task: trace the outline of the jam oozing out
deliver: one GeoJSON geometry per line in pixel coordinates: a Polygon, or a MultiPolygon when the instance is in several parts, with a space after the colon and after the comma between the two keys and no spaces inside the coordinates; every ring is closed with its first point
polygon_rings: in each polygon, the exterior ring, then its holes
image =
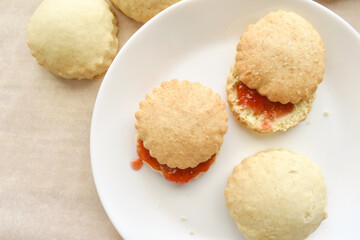
{"type": "Polygon", "coordinates": [[[275,119],[283,116],[290,113],[294,110],[294,104],[290,103],[284,104],[279,103],[281,102],[274,102],[270,101],[267,97],[260,95],[255,89],[251,89],[241,82],[239,82],[237,86],[237,92],[238,104],[243,107],[252,109],[256,114],[264,115],[265,119],[264,124],[264,128],[269,128],[269,121],[273,121],[275,119]]]}
{"type": "Polygon", "coordinates": [[[193,168],[182,169],[178,168],[171,168],[164,164],[160,164],[157,159],[152,157],[149,152],[144,146],[142,141],[138,139],[137,150],[140,162],[143,161],[150,165],[153,169],[157,171],[161,171],[164,177],[168,180],[175,183],[182,184],[186,183],[197,176],[202,172],[206,172],[210,167],[215,160],[216,154],[214,155],[208,160],[199,164],[199,165],[193,168]]]}
{"type": "Polygon", "coordinates": [[[131,162],[131,165],[132,169],[138,171],[136,170],[140,170],[143,164],[143,161],[139,158],[131,162]]]}

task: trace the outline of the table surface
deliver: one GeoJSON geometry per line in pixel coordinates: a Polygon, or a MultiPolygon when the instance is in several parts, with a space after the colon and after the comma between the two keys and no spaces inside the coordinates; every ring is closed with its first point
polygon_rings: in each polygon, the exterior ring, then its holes
{"type": "MultiPolygon", "coordinates": [[[[102,79],[92,80],[65,80],[53,75],[36,63],[26,44],[26,31],[30,17],[42,0],[23,1],[19,0],[0,0],[0,7],[0,76],[0,216],[0,239],[103,239],[122,239],[110,222],[99,200],[92,175],[89,148],[89,139],[92,111],[102,79]]],[[[318,2],[329,8],[349,22],[356,30],[360,32],[360,0],[319,0],[318,2]]],[[[119,49],[142,24],[130,19],[120,12],[115,10],[119,24],[119,49]]]]}

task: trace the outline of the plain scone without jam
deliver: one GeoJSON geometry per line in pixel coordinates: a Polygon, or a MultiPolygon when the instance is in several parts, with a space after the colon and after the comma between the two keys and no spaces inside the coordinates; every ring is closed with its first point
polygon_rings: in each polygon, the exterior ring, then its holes
{"type": "Polygon", "coordinates": [[[327,200],[326,185],[323,174],[319,166],[306,157],[290,151],[282,149],[271,149],[247,158],[235,167],[231,175],[228,180],[228,184],[225,190],[226,204],[231,216],[237,225],[238,229],[245,235],[248,240],[261,240],[265,239],[280,240],[303,240],[316,230],[323,220],[327,218],[327,200]]]}
{"type": "Polygon", "coordinates": [[[27,32],[27,42],[32,54],[36,59],[39,64],[45,67],[54,74],[67,79],[92,79],[100,77],[107,71],[117,52],[118,40],[116,35],[118,30],[116,18],[107,2],[103,0],[44,0],[37,9],[31,18],[27,32]]]}

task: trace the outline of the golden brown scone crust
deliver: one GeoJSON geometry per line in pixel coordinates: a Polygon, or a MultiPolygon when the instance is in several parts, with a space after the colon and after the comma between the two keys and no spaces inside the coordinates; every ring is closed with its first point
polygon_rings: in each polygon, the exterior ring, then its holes
{"type": "Polygon", "coordinates": [[[102,0],[44,0],[35,12],[31,18],[27,32],[27,42],[32,54],[36,59],[39,64],[44,66],[53,73],[61,77],[69,79],[91,79],[98,78],[106,72],[115,56],[117,52],[118,40],[116,35],[117,31],[117,20],[106,1],[102,0]]]}
{"type": "Polygon", "coordinates": [[[239,80],[252,89],[257,89],[259,93],[274,102],[280,102],[284,104],[290,102],[295,104],[310,97],[316,91],[318,84],[322,81],[325,68],[325,51],[323,43],[320,36],[310,23],[295,13],[278,10],[280,11],[270,13],[253,25],[249,25],[245,33],[241,36],[240,41],[237,47],[236,64],[236,71],[239,76],[239,80]]]}
{"type": "Polygon", "coordinates": [[[139,22],[145,23],[157,14],[163,10],[177,2],[181,1],[179,0],[110,0],[113,4],[114,6],[120,10],[126,15],[131,18],[139,22]]]}
{"type": "Polygon", "coordinates": [[[326,184],[321,169],[307,157],[282,149],[277,150],[269,150],[259,153],[254,156],[245,159],[235,167],[233,172],[228,180],[228,184],[225,190],[226,204],[230,212],[231,216],[236,223],[240,231],[245,235],[248,240],[261,240],[265,239],[280,240],[303,240],[318,228],[323,219],[327,219],[327,203],[326,184]]]}
{"type": "Polygon", "coordinates": [[[264,116],[256,113],[252,110],[248,108],[242,106],[237,103],[237,90],[236,88],[239,81],[239,77],[234,70],[234,66],[232,66],[227,81],[226,91],[227,95],[227,100],[229,107],[237,121],[241,123],[246,127],[253,130],[258,133],[263,134],[268,134],[273,133],[279,131],[285,131],[290,128],[294,127],[302,121],[306,119],[308,113],[311,111],[313,102],[315,99],[315,92],[307,99],[301,101],[294,105],[294,110],[290,113],[284,116],[277,118],[270,122],[271,128],[263,129],[264,116]]]}
{"type": "Polygon", "coordinates": [[[219,151],[223,141],[223,137],[227,130],[227,124],[228,116],[224,102],[218,94],[212,92],[210,88],[204,86],[197,82],[181,81],[176,79],[163,82],[160,87],[154,88],[152,92],[147,94],[144,100],[140,102],[139,109],[135,114],[137,121],[135,124],[137,131],[137,137],[142,140],[145,148],[149,150],[151,156],[157,159],[159,163],[164,164],[172,168],[178,168],[182,169],[195,167],[200,163],[208,160],[219,151]]]}

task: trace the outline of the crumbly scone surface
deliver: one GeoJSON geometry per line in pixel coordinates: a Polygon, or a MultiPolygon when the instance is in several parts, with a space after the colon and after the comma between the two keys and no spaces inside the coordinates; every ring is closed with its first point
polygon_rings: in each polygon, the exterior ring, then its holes
{"type": "Polygon", "coordinates": [[[191,167],[195,167],[200,163],[209,160],[212,156],[218,152],[222,144],[224,135],[227,130],[227,124],[228,116],[224,102],[219,95],[215,93],[209,88],[197,82],[181,81],[175,79],[163,82],[160,87],[154,88],[152,92],[147,94],[144,100],[140,102],[139,109],[135,114],[137,121],[135,124],[137,131],[137,137],[143,141],[145,148],[149,150],[151,156],[157,159],[159,163],[164,164],[172,168],[179,168],[183,169],[191,167]]]}
{"type": "Polygon", "coordinates": [[[129,17],[139,22],[145,23],[157,14],[163,10],[177,2],[181,1],[179,0],[110,0],[114,5],[129,17]]]}
{"type": "Polygon", "coordinates": [[[290,128],[294,127],[300,123],[301,121],[305,120],[308,114],[312,110],[312,105],[315,99],[315,92],[307,99],[299,102],[294,106],[294,110],[288,114],[284,116],[277,118],[270,122],[271,128],[263,129],[263,122],[267,120],[265,120],[265,116],[260,114],[256,114],[253,110],[240,105],[238,102],[236,85],[240,81],[234,70],[234,66],[232,66],[227,81],[226,89],[228,106],[231,111],[236,119],[246,127],[253,130],[258,133],[263,134],[268,134],[273,133],[279,131],[285,131],[290,128]]]}
{"type": "Polygon", "coordinates": [[[106,1],[102,0],[79,0],[75,1],[69,0],[44,0],[35,12],[31,18],[27,33],[27,42],[33,56],[35,57],[39,64],[44,66],[53,73],[59,76],[70,79],[74,78],[81,79],[85,78],[90,79],[99,77],[105,73],[109,67],[117,52],[118,40],[116,35],[117,31],[117,20],[106,1]]]}
{"type": "Polygon", "coordinates": [[[237,46],[236,65],[235,69],[241,82],[245,83],[249,88],[256,89],[262,96],[267,96],[269,100],[285,104],[289,102],[296,104],[302,100],[308,99],[316,91],[318,84],[322,81],[325,68],[325,51],[323,43],[320,36],[313,26],[303,18],[292,12],[280,11],[270,13],[256,23],[248,26],[246,32],[240,37],[240,41],[237,46]]]}
{"type": "Polygon", "coordinates": [[[235,167],[232,174],[229,178],[225,193],[227,206],[233,219],[236,223],[240,231],[244,233],[248,240],[272,239],[281,240],[303,240],[314,231],[315,231],[322,221],[327,218],[327,201],[326,186],[322,172],[320,168],[308,158],[290,151],[282,149],[272,150],[274,149],[261,152],[251,157],[245,159],[235,167]]]}

